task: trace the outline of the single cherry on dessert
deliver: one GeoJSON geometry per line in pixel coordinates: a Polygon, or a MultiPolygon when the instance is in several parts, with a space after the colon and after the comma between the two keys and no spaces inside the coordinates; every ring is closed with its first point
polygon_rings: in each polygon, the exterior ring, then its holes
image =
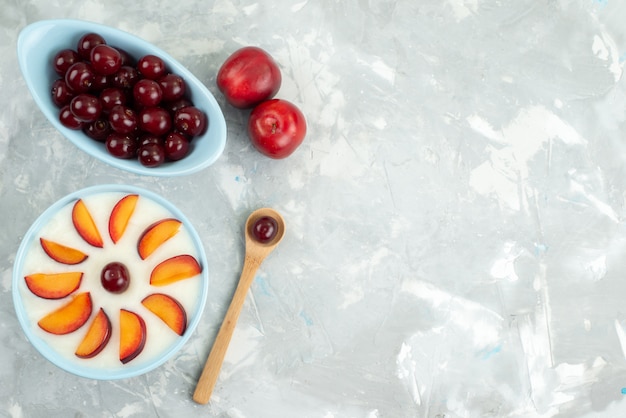
{"type": "Polygon", "coordinates": [[[118,294],[124,292],[129,287],[130,281],[130,275],[128,270],[124,264],[119,262],[111,262],[102,269],[101,276],[101,282],[103,287],[109,292],[118,294]]]}
{"type": "Polygon", "coordinates": [[[277,221],[273,218],[269,216],[263,216],[254,222],[252,226],[252,235],[258,242],[262,243],[266,243],[271,242],[276,235],[278,231],[278,226],[277,221]]]}

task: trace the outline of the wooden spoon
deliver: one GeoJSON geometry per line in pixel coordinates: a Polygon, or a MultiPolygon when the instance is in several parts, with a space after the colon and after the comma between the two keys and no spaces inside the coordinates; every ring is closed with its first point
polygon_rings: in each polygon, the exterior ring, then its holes
{"type": "Polygon", "coordinates": [[[208,403],[214,388],[229,344],[248,291],[254,279],[256,272],[263,261],[279,243],[284,236],[285,224],[281,215],[273,209],[263,208],[255,211],[248,217],[245,229],[245,257],[242,272],[236,289],[231,302],[199,379],[193,397],[194,401],[201,404],[208,403]],[[257,240],[252,233],[252,228],[256,221],[267,216],[273,218],[277,223],[276,235],[268,243],[262,243],[257,240]]]}

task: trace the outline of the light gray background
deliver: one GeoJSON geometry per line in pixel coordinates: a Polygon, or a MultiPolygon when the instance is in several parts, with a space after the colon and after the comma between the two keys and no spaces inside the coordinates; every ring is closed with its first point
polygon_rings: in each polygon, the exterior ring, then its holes
{"type": "Polygon", "coordinates": [[[0,417],[320,417],[617,417],[626,415],[626,256],[626,163],[625,111],[626,3],[615,0],[428,0],[290,1],[208,0],[72,1],[4,1],[0,8],[0,337],[0,417]],[[11,269],[21,237],[40,213],[62,196],[83,187],[103,183],[133,183],[161,194],[187,214],[201,235],[209,258],[211,287],[204,318],[186,347],[167,364],[139,378],[101,383],[71,376],[43,359],[26,340],[15,316],[11,295],[11,269]],[[153,43],[181,61],[208,86],[222,106],[229,127],[225,154],[211,167],[188,177],[163,179],[129,175],[83,154],[54,130],[34,104],[18,67],[15,50],[18,33],[26,24],[42,19],[64,17],[84,19],[124,29],[153,43]],[[283,84],[278,96],[298,104],[308,118],[310,132],[301,148],[288,159],[274,162],[252,149],[245,134],[247,113],[228,106],[215,86],[216,71],[229,54],[244,45],[257,45],[269,51],[282,66],[283,84]],[[243,256],[242,226],[250,210],[270,205],[284,214],[289,230],[282,244],[260,270],[247,299],[211,403],[203,407],[190,400],[195,384],[234,290],[243,256]]]}

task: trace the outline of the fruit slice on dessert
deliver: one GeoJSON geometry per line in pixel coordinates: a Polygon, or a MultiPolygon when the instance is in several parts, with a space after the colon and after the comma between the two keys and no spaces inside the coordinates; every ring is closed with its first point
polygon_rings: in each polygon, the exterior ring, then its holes
{"type": "Polygon", "coordinates": [[[142,351],[145,345],[147,333],[144,319],[135,313],[121,308],[119,321],[120,325],[120,331],[119,358],[122,363],[125,364],[137,357],[142,351]]]}
{"type": "Polygon", "coordinates": [[[164,243],[178,233],[181,225],[181,221],[171,218],[167,218],[156,222],[148,227],[142,234],[139,239],[137,248],[140,256],[144,260],[149,256],[164,243]]]}
{"type": "Polygon", "coordinates": [[[27,286],[32,293],[42,298],[49,299],[60,299],[69,295],[73,292],[78,289],[82,280],[83,272],[63,272],[61,273],[53,273],[49,274],[43,273],[36,273],[25,276],[25,281],[27,286]]]}
{"type": "Polygon", "coordinates": [[[149,310],[157,316],[170,328],[179,335],[183,335],[186,329],[187,323],[187,319],[186,312],[181,304],[174,298],[168,295],[160,293],[155,293],[149,295],[142,300],[142,304],[149,310]]]}
{"type": "Polygon", "coordinates": [[[112,210],[109,220],[108,228],[109,230],[109,234],[113,242],[116,243],[121,239],[128,225],[130,219],[134,212],[139,196],[135,194],[127,195],[118,201],[112,210]]]}
{"type": "Polygon", "coordinates": [[[107,344],[112,334],[112,327],[109,319],[104,310],[100,308],[90,325],[88,330],[75,352],[75,355],[81,358],[92,358],[101,352],[107,344]]]}
{"type": "Polygon", "coordinates": [[[171,284],[175,282],[193,277],[201,273],[202,269],[198,262],[193,256],[184,254],[172,257],[158,264],[153,270],[150,277],[150,284],[154,286],[163,286],[171,284]]]}
{"type": "Polygon", "coordinates": [[[44,238],[40,238],[40,243],[43,249],[50,258],[62,264],[74,265],[82,262],[87,259],[88,255],[79,250],[48,240],[44,238]]]}
{"type": "Polygon", "coordinates": [[[82,199],[78,199],[74,205],[72,211],[72,221],[77,232],[86,242],[95,247],[99,248],[103,248],[103,240],[93,219],[86,205],[82,199]]]}
{"type": "Polygon", "coordinates": [[[75,296],[71,301],[45,316],[37,323],[43,330],[53,334],[61,335],[70,333],[81,327],[88,319],[92,311],[92,301],[89,291],[75,296]]]}

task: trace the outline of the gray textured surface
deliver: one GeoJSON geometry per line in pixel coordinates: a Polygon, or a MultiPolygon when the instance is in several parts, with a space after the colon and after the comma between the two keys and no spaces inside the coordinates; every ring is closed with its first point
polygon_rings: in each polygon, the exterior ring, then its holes
{"type": "Polygon", "coordinates": [[[625,84],[622,72],[626,50],[626,5],[614,0],[497,1],[493,0],[395,1],[198,1],[37,1],[4,3],[0,12],[0,217],[0,416],[7,417],[300,417],[618,417],[626,414],[623,390],[626,385],[626,259],[625,84]],[[28,344],[17,322],[11,300],[11,268],[21,237],[39,214],[60,197],[81,187],[103,183],[134,183],[161,194],[185,212],[202,236],[210,263],[211,289],[203,320],[182,352],[156,371],[125,381],[99,382],[73,377],[47,362],[28,344]],[[15,50],[18,31],[33,20],[63,17],[91,20],[132,32],[167,51],[203,80],[222,105],[230,133],[225,152],[214,166],[184,178],[158,179],[129,175],[84,155],[54,130],[34,105],[19,70],[15,50]],[[288,159],[273,162],[252,149],[244,133],[246,113],[227,106],[213,83],[218,67],[232,51],[243,45],[258,45],[269,51],[281,65],[284,83],[278,95],[299,105],[309,120],[309,135],[300,149],[288,159]],[[190,397],[231,296],[242,264],[242,225],[250,210],[269,205],[283,212],[289,231],[280,247],[262,267],[248,297],[210,406],[198,406],[190,397]]]}

